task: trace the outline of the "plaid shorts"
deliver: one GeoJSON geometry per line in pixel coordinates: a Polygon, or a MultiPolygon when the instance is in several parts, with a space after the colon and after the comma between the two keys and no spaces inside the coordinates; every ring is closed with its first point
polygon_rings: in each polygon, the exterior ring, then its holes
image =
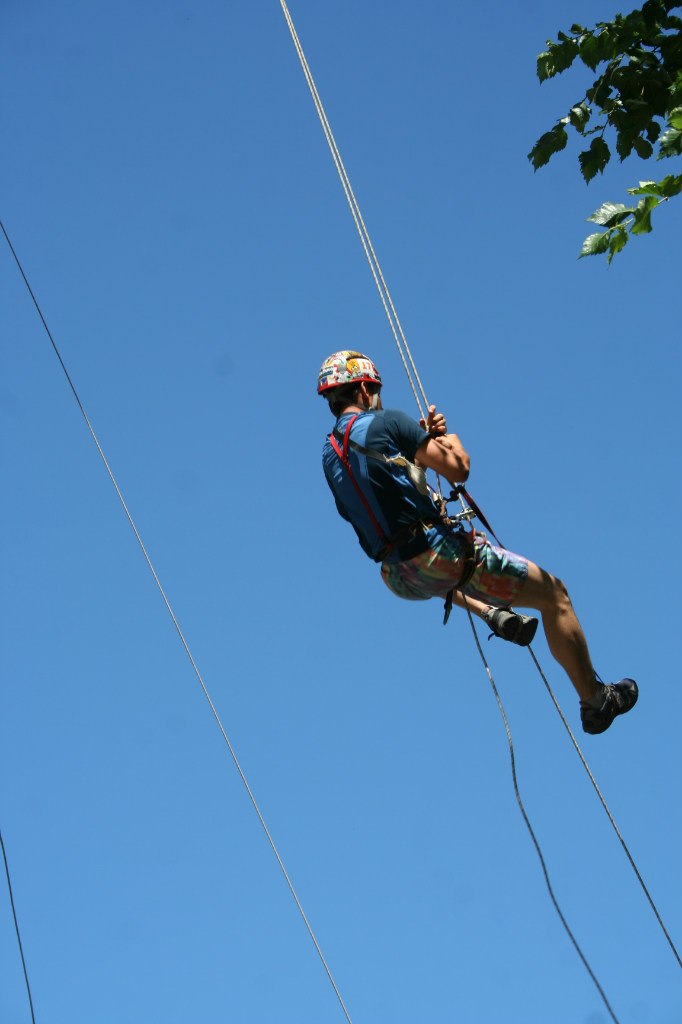
{"type": "MultiPolygon", "coordinates": [[[[457,585],[463,574],[470,545],[465,535],[458,533],[444,533],[433,529],[429,534],[430,548],[409,560],[392,563],[384,562],[381,567],[382,579],[392,592],[399,597],[410,600],[425,600],[435,597],[445,598],[448,591],[457,585]]],[[[528,574],[528,560],[519,555],[492,545],[482,533],[475,534],[475,554],[476,566],[468,582],[460,590],[467,595],[497,607],[515,604],[528,574]]]]}

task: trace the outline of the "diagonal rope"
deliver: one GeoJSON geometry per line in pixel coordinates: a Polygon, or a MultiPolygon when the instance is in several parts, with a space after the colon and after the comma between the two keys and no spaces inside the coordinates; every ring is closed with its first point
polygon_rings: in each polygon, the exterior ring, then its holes
{"type": "Polygon", "coordinates": [[[544,857],[522,801],[517,780],[514,750],[511,732],[505,710],[481,645],[466,597],[463,594],[467,613],[477,648],[492,688],[505,728],[510,753],[511,771],[516,800],[539,859],[549,895],[561,922],[572,944],[595,986],[614,1024],[618,1024],[618,1020],[601,986],[565,918],[554,893],[544,857]]]}
{"type": "MultiPolygon", "coordinates": [[[[603,795],[561,708],[542,668],[532,648],[529,645],[528,650],[548,693],[587,774],[595,790],[605,812],[622,846],[628,860],[662,931],[679,965],[682,969],[682,961],[678,952],[628,847],[619,829],[603,795]]],[[[497,539],[500,546],[505,546],[497,539]]]]}
{"type": "Polygon", "coordinates": [[[428,409],[428,401],[405,335],[392,300],[358,203],[354,193],[339,150],[292,19],[285,0],[279,0],[286,21],[327,142],[357,230],[377,288],[421,417],[425,419],[426,413],[421,403],[428,409]]]}
{"type": "Polygon", "coordinates": [[[18,945],[23,971],[28,998],[32,1022],[35,1024],[35,1017],[32,997],[27,970],[19,928],[12,888],[8,861],[4,841],[0,830],[0,846],[3,858],[10,902],[18,945]]]}
{"type": "Polygon", "coordinates": [[[3,223],[0,220],[0,227],[69,385],[108,474],[144,557],[213,715],[229,751],[231,758],[244,786],[303,921],[346,1018],[348,1024],[352,1023],[338,988],[281,857],[232,745],[168,599],[108,461],[88,417],[47,323],[3,223]]]}
{"type": "Polygon", "coordinates": [[[559,704],[533,650],[529,647],[529,652],[558,714],[567,732],[585,770],[594,788],[606,814],[619,840],[628,860],[670,947],[680,967],[682,968],[682,960],[667,930],[659,912],[639,871],[637,866],[593,775],[578,743],[559,704]]]}

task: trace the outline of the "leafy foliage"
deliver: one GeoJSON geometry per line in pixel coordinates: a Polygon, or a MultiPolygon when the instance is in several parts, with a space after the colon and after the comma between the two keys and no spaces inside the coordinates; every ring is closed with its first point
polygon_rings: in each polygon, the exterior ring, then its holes
{"type": "MultiPolygon", "coordinates": [[[[682,8],[669,0],[647,0],[642,7],[625,15],[617,14],[611,22],[599,22],[592,30],[573,23],[569,33],[561,32],[537,58],[537,75],[541,83],[565,71],[578,59],[593,72],[605,65],[584,95],[552,128],[538,139],[528,156],[535,170],[547,164],[553,155],[567,147],[569,127],[583,138],[594,136],[579,155],[580,170],[587,183],[605,170],[613,152],[606,139],[607,132],[621,162],[634,152],[640,159],[682,157],[682,19],[673,12],[682,8]]],[[[630,195],[642,196],[635,207],[605,202],[589,219],[605,229],[587,237],[579,256],[605,254],[609,263],[626,244],[630,236],[651,232],[651,215],[654,209],[682,191],[682,175],[669,174],[659,182],[641,182],[638,188],[628,190],[630,195]]]]}
{"type": "Polygon", "coordinates": [[[629,189],[628,194],[642,197],[635,207],[608,202],[604,204],[587,219],[607,230],[589,235],[584,241],[580,256],[606,254],[609,265],[616,253],[621,251],[628,240],[628,234],[637,235],[648,233],[652,231],[651,216],[654,209],[663,202],[682,192],[682,174],[676,176],[669,175],[659,182],[641,182],[637,188],[629,189]]]}

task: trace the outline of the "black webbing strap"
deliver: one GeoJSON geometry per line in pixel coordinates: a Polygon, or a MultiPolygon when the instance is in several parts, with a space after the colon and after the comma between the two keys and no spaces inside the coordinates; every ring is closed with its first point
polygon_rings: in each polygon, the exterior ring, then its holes
{"type": "MultiPolygon", "coordinates": [[[[476,567],[474,539],[475,531],[471,534],[472,544],[472,550],[471,557],[467,561],[464,574],[457,587],[448,592],[445,599],[443,625],[447,623],[452,609],[454,589],[461,589],[471,578],[476,567]]],[[[452,498],[461,495],[484,527],[493,537],[500,547],[504,547],[484,514],[476,502],[463,485],[459,484],[452,489],[452,498]]]]}
{"type": "Polygon", "coordinates": [[[452,494],[454,496],[461,494],[484,527],[495,539],[500,547],[505,547],[495,533],[489,522],[478,505],[463,485],[459,484],[454,487],[452,494]]]}
{"type": "Polygon", "coordinates": [[[452,609],[454,589],[459,590],[467,584],[473,575],[476,568],[475,535],[475,530],[470,533],[463,533],[463,535],[471,545],[465,559],[464,569],[456,587],[452,588],[446,595],[444,605],[444,610],[443,625],[447,624],[452,609]]]}

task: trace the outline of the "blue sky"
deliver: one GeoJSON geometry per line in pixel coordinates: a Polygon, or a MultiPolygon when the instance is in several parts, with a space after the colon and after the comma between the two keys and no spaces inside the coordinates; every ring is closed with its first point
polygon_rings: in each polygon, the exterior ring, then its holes
{"type": "MultiPolygon", "coordinates": [[[[443,630],[440,604],[399,602],[387,592],[334,508],[319,466],[328,413],[313,391],[318,365],[334,349],[358,346],[380,363],[386,405],[416,411],[277,3],[7,3],[0,46],[4,115],[1,213],[355,1023],[600,1024],[608,1019],[547,898],[541,871],[514,799],[504,730],[465,619],[455,613],[443,630]]],[[[678,948],[682,940],[680,780],[680,448],[679,211],[673,203],[612,265],[576,259],[592,210],[663,168],[630,160],[586,187],[578,173],[576,144],[535,175],[525,154],[590,82],[587,69],[539,87],[534,56],[558,29],[611,17],[615,9],[594,1],[460,4],[299,0],[290,7],[430,399],[445,411],[472,455],[471,489],[505,541],[566,580],[603,677],[639,680],[640,705],[602,737],[584,737],[585,754],[678,948]]],[[[7,848],[38,1022],[69,1024],[330,1023],[343,1017],[7,249],[2,245],[3,651],[0,720],[0,825],[7,848]]],[[[485,647],[512,726],[521,789],[561,906],[623,1024],[673,1024],[681,1010],[680,972],[526,652],[492,641],[485,647]]],[[[30,1020],[6,889],[0,885],[0,1018],[9,1024],[30,1020]]],[[[571,688],[539,640],[535,648],[573,729],[579,714],[571,688]]]]}

